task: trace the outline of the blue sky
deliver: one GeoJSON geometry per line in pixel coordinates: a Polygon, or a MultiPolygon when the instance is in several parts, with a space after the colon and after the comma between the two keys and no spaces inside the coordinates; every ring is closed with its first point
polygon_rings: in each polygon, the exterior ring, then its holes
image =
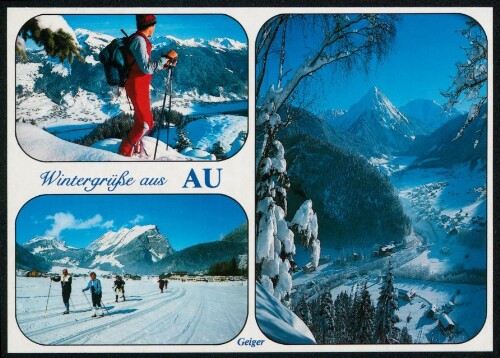
{"type": "MultiPolygon", "coordinates": [[[[158,20],[154,36],[170,35],[182,39],[196,38],[211,39],[218,37],[228,37],[247,44],[247,39],[246,34],[239,23],[231,17],[224,15],[161,15],[155,14],[158,20]]],[[[136,24],[135,15],[64,15],[63,17],[73,29],[82,28],[107,34],[116,37],[122,37],[121,29],[125,30],[129,35],[136,31],[136,24]]]]}
{"type": "MultiPolygon", "coordinates": [[[[440,93],[448,88],[451,82],[451,78],[456,72],[455,63],[465,60],[465,53],[462,47],[467,45],[467,40],[457,31],[465,28],[468,17],[458,14],[409,14],[400,16],[402,21],[397,25],[397,34],[393,49],[381,64],[374,60],[368,74],[361,71],[353,72],[348,76],[333,72],[331,67],[320,70],[314,78],[321,79],[321,83],[317,82],[311,87],[317,97],[315,104],[316,110],[331,109],[347,109],[356,102],[373,86],[377,87],[397,106],[402,106],[410,100],[420,98],[431,99],[443,104],[445,100],[440,93]]],[[[292,53],[297,60],[301,60],[308,48],[312,48],[315,42],[321,38],[312,32],[313,26],[308,26],[309,33],[294,34],[295,39],[287,49],[287,53],[292,53]]]]}
{"type": "Polygon", "coordinates": [[[115,231],[123,227],[130,228],[136,225],[157,225],[162,235],[167,237],[175,250],[180,250],[199,243],[219,240],[247,220],[243,210],[238,203],[228,197],[220,195],[46,195],[34,198],[23,207],[16,220],[16,241],[22,244],[38,236],[47,235],[54,236],[66,241],[67,245],[80,248],[85,247],[108,231],[115,231]]]}

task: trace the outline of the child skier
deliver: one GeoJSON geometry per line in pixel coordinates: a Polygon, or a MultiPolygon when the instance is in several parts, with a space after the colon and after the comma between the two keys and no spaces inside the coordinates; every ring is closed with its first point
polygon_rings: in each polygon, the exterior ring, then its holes
{"type": "Polygon", "coordinates": [[[115,302],[119,302],[118,301],[119,294],[123,299],[124,302],[126,300],[124,294],[124,287],[125,283],[118,274],[115,278],[113,289],[114,289],[116,295],[116,299],[115,302]]]}
{"type": "Polygon", "coordinates": [[[95,272],[91,272],[90,275],[90,280],[86,288],[82,289],[82,293],[83,292],[90,289],[91,291],[92,302],[93,308],[93,313],[92,317],[96,317],[99,310],[101,311],[100,316],[104,316],[104,313],[101,308],[102,288],[101,284],[99,279],[96,278],[96,276],[95,272]]]}
{"type": "Polygon", "coordinates": [[[65,305],[66,309],[63,313],[64,314],[68,314],[69,312],[69,303],[71,292],[72,278],[68,273],[67,269],[63,269],[62,272],[62,276],[51,277],[51,280],[55,282],[61,282],[62,293],[62,297],[64,305],[65,305]]]}
{"type": "Polygon", "coordinates": [[[178,54],[173,50],[156,61],[151,61],[151,53],[152,45],[149,39],[154,33],[157,20],[154,15],[136,15],[137,32],[131,37],[129,48],[130,52],[127,56],[127,64],[131,67],[125,85],[125,90],[134,108],[134,123],[132,128],[122,141],[118,151],[122,155],[130,157],[134,153],[140,153],[142,148],[142,138],[153,129],[153,117],[151,109],[150,96],[150,86],[153,73],[166,68],[176,66],[178,54]]]}
{"type": "Polygon", "coordinates": [[[160,277],[158,281],[157,281],[159,284],[159,288],[161,291],[162,294],[163,292],[164,287],[165,283],[165,280],[161,279],[160,277]]]}

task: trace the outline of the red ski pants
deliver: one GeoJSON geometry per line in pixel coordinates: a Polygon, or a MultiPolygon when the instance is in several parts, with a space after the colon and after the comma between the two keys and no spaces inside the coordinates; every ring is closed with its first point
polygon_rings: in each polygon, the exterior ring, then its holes
{"type": "Polygon", "coordinates": [[[134,109],[134,123],[132,129],[123,140],[120,146],[119,152],[123,155],[130,156],[132,155],[133,148],[147,133],[151,131],[154,125],[151,107],[149,87],[151,82],[152,75],[141,75],[139,76],[130,76],[125,83],[125,87],[128,98],[129,97],[134,109]]]}

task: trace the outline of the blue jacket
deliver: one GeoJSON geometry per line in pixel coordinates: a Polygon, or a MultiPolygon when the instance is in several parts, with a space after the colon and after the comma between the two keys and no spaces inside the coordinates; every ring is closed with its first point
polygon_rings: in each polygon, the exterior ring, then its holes
{"type": "Polygon", "coordinates": [[[83,289],[83,291],[85,291],[91,289],[93,286],[93,290],[90,291],[98,294],[102,293],[102,287],[99,279],[96,278],[94,281],[90,280],[86,288],[83,289]]]}

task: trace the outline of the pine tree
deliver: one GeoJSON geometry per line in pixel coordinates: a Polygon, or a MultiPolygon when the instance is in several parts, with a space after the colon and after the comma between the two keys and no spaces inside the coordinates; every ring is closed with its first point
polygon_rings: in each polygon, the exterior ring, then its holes
{"type": "Polygon", "coordinates": [[[43,15],[28,20],[22,27],[18,36],[24,40],[16,42],[16,53],[25,59],[26,55],[24,47],[24,42],[28,39],[32,39],[37,45],[43,47],[47,54],[52,57],[57,57],[62,62],[67,59],[70,64],[76,56],[82,63],[84,60],[80,53],[83,51],[80,47],[73,32],[70,33],[59,27],[56,31],[57,26],[50,27],[55,23],[59,23],[66,24],[65,20],[60,16],[56,15],[43,15]]]}
{"type": "Polygon", "coordinates": [[[333,342],[336,344],[344,344],[348,343],[350,334],[349,332],[350,310],[349,311],[350,304],[349,300],[350,300],[349,296],[346,291],[342,291],[337,297],[334,302],[334,317],[335,317],[333,329],[333,342]]]}
{"type": "Polygon", "coordinates": [[[398,343],[399,333],[399,329],[394,325],[400,320],[396,313],[398,309],[398,297],[394,285],[393,267],[391,261],[389,261],[389,267],[380,291],[380,295],[378,299],[376,315],[376,323],[375,338],[378,343],[398,343]]]}
{"type": "Polygon", "coordinates": [[[413,339],[408,330],[406,326],[402,329],[400,336],[399,342],[402,344],[411,344],[413,343],[413,339]]]}
{"type": "Polygon", "coordinates": [[[308,327],[311,329],[313,325],[313,319],[310,307],[305,298],[303,296],[298,303],[295,310],[294,311],[297,315],[304,323],[308,327]]]}
{"type": "Polygon", "coordinates": [[[223,160],[227,158],[226,150],[220,141],[217,141],[217,142],[213,144],[213,146],[209,152],[214,155],[217,159],[218,160],[223,160]]]}
{"type": "Polygon", "coordinates": [[[187,136],[188,132],[186,131],[184,127],[178,127],[177,132],[177,139],[175,147],[178,152],[180,152],[185,149],[192,146],[190,139],[187,136]]]}
{"type": "Polygon", "coordinates": [[[322,294],[320,300],[319,324],[320,332],[320,336],[315,338],[319,340],[322,344],[332,344],[333,342],[334,316],[333,303],[331,294],[328,290],[322,294]]]}
{"type": "Polygon", "coordinates": [[[367,283],[365,280],[363,287],[361,291],[361,297],[358,305],[357,306],[357,311],[355,315],[356,319],[356,323],[355,342],[353,343],[364,344],[373,343],[374,331],[374,312],[375,310],[372,303],[370,295],[367,288],[367,283]]]}

